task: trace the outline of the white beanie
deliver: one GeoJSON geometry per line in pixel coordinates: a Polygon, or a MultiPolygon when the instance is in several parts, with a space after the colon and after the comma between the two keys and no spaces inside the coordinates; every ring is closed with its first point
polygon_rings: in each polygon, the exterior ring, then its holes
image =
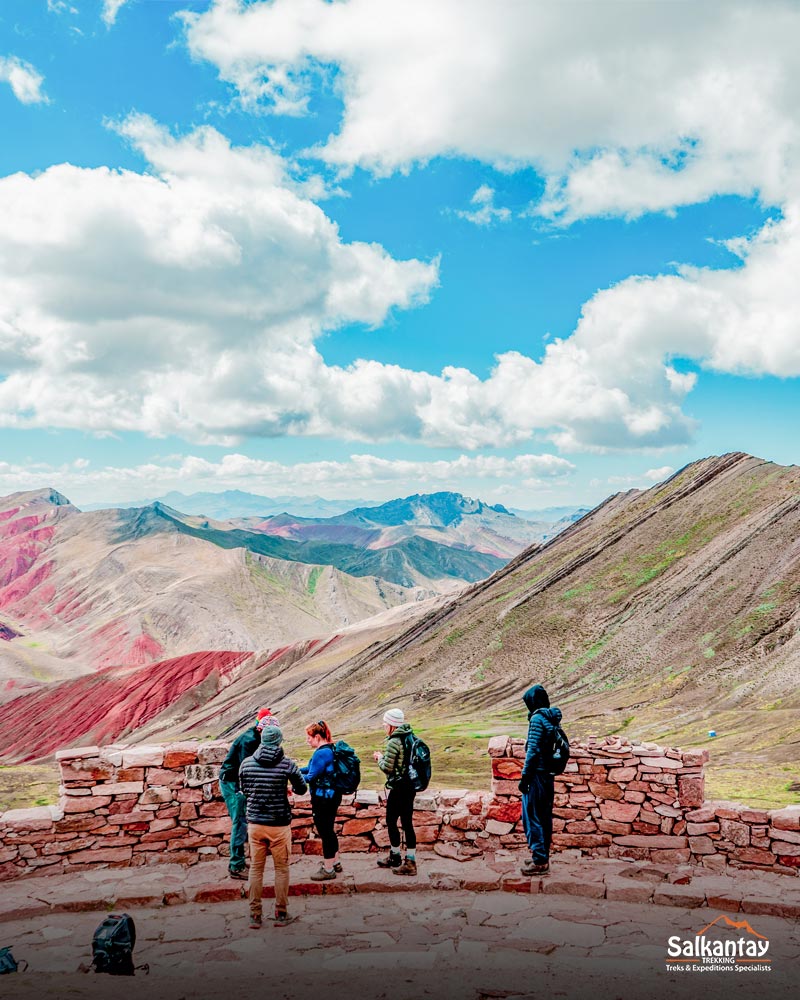
{"type": "Polygon", "coordinates": [[[386,711],[383,717],[383,723],[396,727],[402,725],[405,720],[404,712],[401,709],[393,708],[386,711]]]}

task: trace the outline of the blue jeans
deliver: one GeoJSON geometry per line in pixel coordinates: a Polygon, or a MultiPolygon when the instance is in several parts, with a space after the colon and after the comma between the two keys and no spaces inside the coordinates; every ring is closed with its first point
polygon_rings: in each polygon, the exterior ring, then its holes
{"type": "Polygon", "coordinates": [[[552,835],[552,815],[554,796],[554,777],[548,773],[543,771],[536,771],[531,775],[529,791],[522,794],[522,817],[524,830],[534,864],[548,864],[552,835]]]}
{"type": "Polygon", "coordinates": [[[229,867],[230,871],[242,871],[245,866],[245,859],[244,846],[247,840],[246,803],[245,797],[236,787],[235,783],[221,780],[218,784],[232,822],[230,846],[229,867]]]}

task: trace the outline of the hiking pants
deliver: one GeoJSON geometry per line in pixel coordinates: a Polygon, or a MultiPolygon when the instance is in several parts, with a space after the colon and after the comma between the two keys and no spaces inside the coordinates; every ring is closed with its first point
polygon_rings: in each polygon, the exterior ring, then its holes
{"type": "Polygon", "coordinates": [[[396,849],[400,847],[401,839],[397,824],[399,818],[405,837],[405,845],[407,850],[414,850],[416,846],[416,837],[413,826],[413,812],[415,793],[414,787],[406,786],[390,788],[386,805],[386,822],[391,846],[396,849]]]}
{"type": "Polygon", "coordinates": [[[323,859],[330,860],[336,857],[339,849],[339,842],[334,828],[337,812],[342,798],[341,793],[336,792],[329,798],[319,795],[312,795],[312,813],[316,831],[322,842],[323,854],[323,859]]]}
{"type": "Polygon", "coordinates": [[[244,846],[248,838],[246,816],[246,801],[244,796],[236,787],[235,783],[227,781],[219,780],[220,790],[231,818],[231,832],[229,858],[229,870],[234,871],[243,871],[245,867],[245,857],[244,846]]]}
{"type": "Polygon", "coordinates": [[[554,798],[554,777],[548,773],[543,771],[536,771],[531,775],[529,791],[522,794],[522,817],[524,830],[534,864],[548,864],[552,835],[552,814],[554,798]]]}
{"type": "Polygon", "coordinates": [[[250,823],[248,829],[251,861],[249,902],[251,915],[260,917],[262,912],[263,877],[267,853],[272,854],[274,864],[275,912],[287,910],[289,880],[289,867],[292,841],[291,834],[291,826],[270,826],[250,823]]]}

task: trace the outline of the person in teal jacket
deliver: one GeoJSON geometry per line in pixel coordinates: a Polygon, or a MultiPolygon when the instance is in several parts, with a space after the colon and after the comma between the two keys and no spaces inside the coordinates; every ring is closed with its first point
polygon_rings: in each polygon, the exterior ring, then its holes
{"type": "Polygon", "coordinates": [[[268,707],[258,710],[256,723],[240,735],[233,743],[220,769],[219,778],[219,786],[231,820],[231,834],[228,872],[233,879],[246,880],[247,876],[244,846],[247,841],[247,824],[245,816],[245,799],[241,791],[239,773],[242,761],[253,754],[260,746],[262,730],[266,724],[277,724],[277,720],[268,707]]]}

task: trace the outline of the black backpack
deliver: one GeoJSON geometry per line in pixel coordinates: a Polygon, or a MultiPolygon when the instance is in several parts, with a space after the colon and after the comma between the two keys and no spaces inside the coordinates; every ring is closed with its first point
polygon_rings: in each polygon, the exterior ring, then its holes
{"type": "Polygon", "coordinates": [[[412,732],[404,739],[404,779],[408,781],[416,792],[425,791],[430,783],[432,771],[430,750],[426,743],[412,732]]]}
{"type": "Polygon", "coordinates": [[[360,782],[360,760],[351,746],[339,739],[332,747],[333,755],[333,773],[331,779],[331,785],[338,793],[349,794],[356,792],[360,782]]]}
{"type": "Polygon", "coordinates": [[[549,761],[546,770],[551,774],[558,775],[563,773],[570,758],[570,746],[568,737],[560,726],[556,726],[553,739],[553,744],[549,761]]]}
{"type": "Polygon", "coordinates": [[[136,937],[134,921],[128,914],[109,914],[95,930],[92,942],[93,959],[92,964],[94,972],[130,976],[134,975],[133,953],[136,937]]]}

